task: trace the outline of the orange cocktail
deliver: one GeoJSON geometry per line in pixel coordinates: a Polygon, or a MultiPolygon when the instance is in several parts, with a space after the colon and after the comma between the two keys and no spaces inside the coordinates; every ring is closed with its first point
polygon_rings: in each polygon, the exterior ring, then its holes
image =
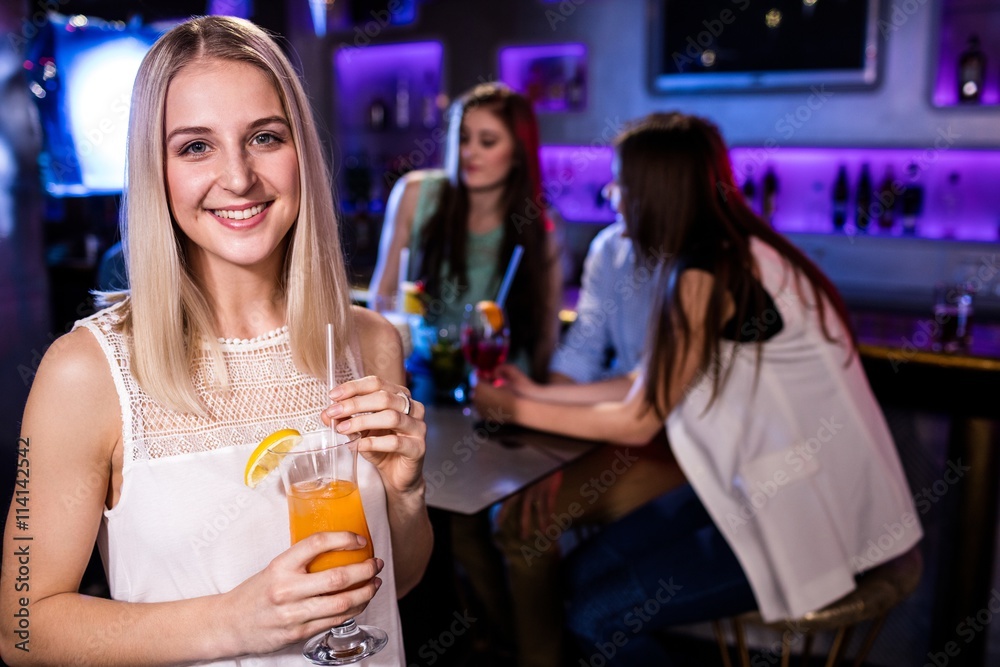
{"type": "Polygon", "coordinates": [[[320,555],[311,561],[307,568],[309,572],[316,572],[336,567],[358,563],[374,557],[373,545],[364,512],[360,493],[356,483],[348,481],[326,480],[320,484],[293,484],[287,494],[291,540],[293,544],[317,532],[328,531],[350,531],[365,538],[367,544],[360,549],[331,551],[320,555]]]}

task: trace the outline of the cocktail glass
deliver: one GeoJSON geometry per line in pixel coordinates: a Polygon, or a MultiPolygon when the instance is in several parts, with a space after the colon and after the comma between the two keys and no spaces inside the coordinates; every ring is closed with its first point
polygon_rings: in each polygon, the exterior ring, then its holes
{"type": "MultiPolygon", "coordinates": [[[[350,437],[325,429],[303,435],[301,441],[281,458],[279,467],[288,502],[291,539],[293,544],[315,533],[325,531],[350,531],[365,538],[366,546],[353,550],[339,550],[322,553],[307,565],[308,572],[315,572],[362,562],[374,556],[373,546],[363,507],[357,479],[357,436],[350,437]]],[[[315,665],[343,665],[356,663],[380,651],[387,643],[387,634],[377,626],[359,626],[353,618],[307,640],[302,654],[315,665]]]]}
{"type": "Polygon", "coordinates": [[[509,332],[503,312],[494,302],[482,302],[474,306],[470,304],[466,306],[461,335],[463,353],[468,361],[475,369],[478,381],[494,382],[496,368],[505,361],[509,350],[509,332]],[[485,308],[480,307],[482,303],[493,304],[489,307],[485,308]]]}

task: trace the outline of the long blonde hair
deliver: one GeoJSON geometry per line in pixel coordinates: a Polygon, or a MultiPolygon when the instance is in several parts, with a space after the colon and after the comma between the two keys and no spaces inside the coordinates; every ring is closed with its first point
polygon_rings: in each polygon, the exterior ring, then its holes
{"type": "Polygon", "coordinates": [[[349,291],[334,209],[331,179],[310,107],[296,72],[271,36],[252,23],[231,17],[209,16],[192,19],[170,30],[155,43],[140,66],[133,91],[128,136],[126,193],[123,206],[122,231],[130,288],[123,328],[130,337],[131,370],[144,390],[160,403],[179,411],[205,414],[191,381],[192,362],[205,340],[210,346],[222,390],[229,386],[224,364],[214,332],[213,319],[208,300],[189,271],[181,233],[170,216],[164,171],[164,109],[168,86],[175,75],[192,61],[209,59],[245,62],[263,71],[277,91],[290,126],[299,166],[300,203],[297,220],[291,229],[279,289],[285,296],[285,317],[296,365],[303,371],[322,379],[326,365],[324,326],[331,321],[339,339],[335,347],[343,358],[351,325],[349,291]]]}

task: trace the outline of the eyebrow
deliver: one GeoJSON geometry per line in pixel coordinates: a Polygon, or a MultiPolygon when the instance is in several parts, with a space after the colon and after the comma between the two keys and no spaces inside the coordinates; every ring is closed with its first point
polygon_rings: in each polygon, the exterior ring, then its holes
{"type": "MultiPolygon", "coordinates": [[[[212,134],[212,129],[204,126],[189,126],[177,128],[172,131],[167,135],[166,140],[169,143],[174,137],[182,135],[189,135],[212,134]]],[[[264,126],[276,123],[280,124],[290,130],[290,126],[287,120],[281,116],[270,116],[255,120],[248,126],[248,130],[252,131],[264,126]]]]}

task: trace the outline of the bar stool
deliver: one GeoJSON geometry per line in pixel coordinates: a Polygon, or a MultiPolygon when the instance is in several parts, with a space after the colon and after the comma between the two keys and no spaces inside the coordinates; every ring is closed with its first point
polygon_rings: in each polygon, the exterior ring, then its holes
{"type": "MultiPolygon", "coordinates": [[[[920,581],[923,566],[921,552],[915,547],[910,551],[859,576],[856,590],[821,609],[807,614],[800,618],[769,623],[765,623],[756,610],[730,619],[742,667],[750,667],[750,659],[744,629],[748,625],[768,628],[782,633],[781,667],[789,667],[791,660],[791,646],[799,636],[805,637],[801,664],[808,665],[815,633],[836,630],[826,662],[826,667],[835,667],[844,657],[853,631],[858,624],[867,621],[873,622],[853,663],[854,667],[860,667],[874,643],[890,610],[912,593],[920,581]]],[[[724,667],[732,667],[726,635],[720,620],[714,620],[713,624],[724,667]]]]}

